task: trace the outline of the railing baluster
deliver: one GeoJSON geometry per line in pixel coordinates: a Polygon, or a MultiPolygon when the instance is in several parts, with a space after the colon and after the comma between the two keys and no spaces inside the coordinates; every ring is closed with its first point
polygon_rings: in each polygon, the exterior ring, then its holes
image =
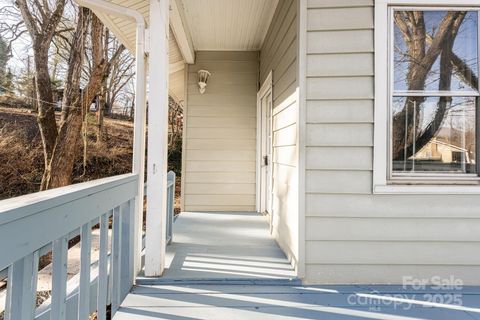
{"type": "Polygon", "coordinates": [[[8,279],[7,298],[5,314],[5,320],[33,320],[36,304],[37,273],[38,271],[38,252],[34,252],[21,259],[16,262],[9,268],[8,279]]]}
{"type": "Polygon", "coordinates": [[[108,251],[108,214],[103,214],[100,219],[100,246],[99,251],[98,274],[98,284],[97,307],[97,320],[106,320],[106,308],[107,304],[108,284],[108,263],[107,259],[108,251]]]}
{"type": "Polygon", "coordinates": [[[122,217],[120,213],[120,207],[115,207],[113,214],[113,221],[112,244],[112,251],[111,255],[113,256],[111,269],[112,287],[112,291],[111,295],[112,305],[111,309],[112,311],[112,316],[118,309],[121,301],[120,297],[120,293],[121,284],[120,286],[121,274],[121,267],[120,263],[121,259],[121,223],[122,217]]]}
{"type": "Polygon", "coordinates": [[[107,297],[107,305],[111,304],[112,302],[113,278],[112,280],[113,264],[113,214],[114,210],[112,209],[108,211],[107,218],[107,223],[110,224],[110,219],[111,217],[112,224],[111,231],[111,235],[109,241],[108,243],[107,241],[107,252],[109,247],[110,249],[108,259],[108,276],[107,297]]]}
{"type": "Polygon", "coordinates": [[[129,292],[133,284],[133,241],[134,231],[133,227],[134,223],[134,217],[133,213],[134,207],[134,199],[128,201],[121,205],[120,209],[121,211],[122,230],[121,243],[121,289],[121,295],[120,297],[122,301],[129,292]]]}
{"type": "Polygon", "coordinates": [[[78,320],[88,320],[90,313],[90,283],[91,261],[91,223],[89,222],[82,226],[81,231],[81,257],[79,294],[78,307],[78,320]]]}
{"type": "Polygon", "coordinates": [[[167,190],[167,213],[166,211],[167,219],[167,224],[166,228],[167,238],[167,243],[168,245],[171,241],[171,218],[170,214],[171,210],[170,210],[172,205],[171,200],[171,189],[170,185],[168,185],[167,190]]]}
{"type": "Polygon", "coordinates": [[[170,241],[173,241],[173,233],[174,223],[173,225],[174,219],[174,214],[175,202],[176,182],[176,176],[175,172],[172,171],[172,185],[170,199],[171,199],[170,218],[171,218],[170,225],[170,237],[171,235],[170,241]]]}
{"type": "Polygon", "coordinates": [[[66,317],[66,293],[67,271],[68,243],[67,235],[53,241],[53,266],[52,289],[51,319],[58,320],[64,320],[66,317]]]}

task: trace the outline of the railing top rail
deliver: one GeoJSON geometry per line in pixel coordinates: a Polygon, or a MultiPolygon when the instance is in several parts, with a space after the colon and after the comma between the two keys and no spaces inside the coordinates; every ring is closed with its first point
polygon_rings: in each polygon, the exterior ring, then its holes
{"type": "Polygon", "coordinates": [[[135,197],[138,189],[138,175],[128,174],[79,184],[20,197],[0,202],[0,243],[4,244],[4,251],[0,257],[0,270],[4,269],[17,260],[39,249],[53,241],[96,219],[101,215],[135,197]]]}
{"type": "Polygon", "coordinates": [[[0,225],[1,225],[59,206],[78,199],[87,197],[101,191],[110,189],[120,185],[137,180],[137,175],[133,174],[125,174],[116,176],[72,185],[64,187],[35,193],[0,201],[0,225]]]}

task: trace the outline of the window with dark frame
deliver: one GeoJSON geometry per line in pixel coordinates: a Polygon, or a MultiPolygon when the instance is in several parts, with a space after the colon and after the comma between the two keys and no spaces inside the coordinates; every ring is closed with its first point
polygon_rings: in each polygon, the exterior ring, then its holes
{"type": "Polygon", "coordinates": [[[477,117],[479,94],[478,68],[479,54],[479,10],[442,10],[427,8],[392,8],[391,14],[393,38],[390,42],[390,58],[392,65],[390,73],[390,146],[389,177],[392,181],[410,179],[418,180],[429,179],[477,179],[480,171],[477,166],[478,122],[477,117]]]}

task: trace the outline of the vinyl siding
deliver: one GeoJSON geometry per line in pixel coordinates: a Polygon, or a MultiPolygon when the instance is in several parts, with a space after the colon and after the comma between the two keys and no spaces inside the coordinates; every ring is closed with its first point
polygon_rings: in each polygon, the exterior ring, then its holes
{"type": "Polygon", "coordinates": [[[185,152],[183,156],[185,160],[183,198],[185,211],[255,211],[255,206],[256,100],[259,67],[258,52],[213,52],[201,51],[196,53],[196,63],[188,67],[186,124],[185,129],[185,152]],[[205,94],[199,94],[197,82],[197,71],[204,68],[212,73],[205,94]]]}
{"type": "Polygon", "coordinates": [[[270,72],[272,72],[273,90],[273,202],[272,210],[273,214],[273,233],[279,244],[295,265],[298,261],[299,246],[298,197],[298,130],[297,125],[298,103],[298,67],[297,63],[298,45],[297,2],[293,0],[280,0],[260,53],[260,85],[264,82],[270,72]]]}
{"type": "Polygon", "coordinates": [[[374,35],[373,22],[373,0],[309,0],[307,18],[307,57],[306,102],[306,193],[305,201],[306,213],[306,283],[366,283],[401,284],[404,276],[426,279],[436,276],[447,278],[452,275],[468,284],[480,284],[480,260],[476,252],[480,252],[480,221],[477,208],[480,204],[480,197],[465,195],[377,195],[372,194],[373,138],[374,59],[373,44],[374,35]]]}

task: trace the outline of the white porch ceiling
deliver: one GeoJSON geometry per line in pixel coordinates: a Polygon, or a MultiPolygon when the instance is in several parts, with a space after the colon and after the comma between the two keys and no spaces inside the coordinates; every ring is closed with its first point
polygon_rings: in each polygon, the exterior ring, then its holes
{"type": "MultiPolygon", "coordinates": [[[[192,39],[195,50],[218,50],[222,51],[229,50],[259,50],[267,32],[279,0],[169,0],[175,1],[183,12],[183,18],[192,39]]],[[[128,18],[104,14],[96,12],[113,33],[133,52],[135,48],[135,21],[128,18]]],[[[149,23],[149,0],[107,0],[113,3],[139,11],[149,23]]],[[[174,38],[170,32],[171,39],[174,38]]]]}
{"type": "MultiPolygon", "coordinates": [[[[196,52],[200,50],[225,51],[251,51],[260,49],[271,22],[279,0],[170,0],[176,2],[185,31],[193,44],[193,48],[196,52]]],[[[171,27],[169,44],[170,82],[170,94],[177,100],[184,100],[184,77],[183,68],[185,60],[171,27]]],[[[125,46],[133,53],[135,49],[136,27],[135,21],[125,17],[111,15],[96,11],[97,15],[125,46]]],[[[106,0],[118,5],[139,11],[144,17],[148,26],[149,22],[149,0],[106,0]]],[[[154,30],[149,36],[155,36],[154,30]]]]}
{"type": "Polygon", "coordinates": [[[186,19],[192,38],[195,50],[259,50],[262,44],[266,34],[277,5],[279,0],[180,0],[183,5],[186,19]]]}

